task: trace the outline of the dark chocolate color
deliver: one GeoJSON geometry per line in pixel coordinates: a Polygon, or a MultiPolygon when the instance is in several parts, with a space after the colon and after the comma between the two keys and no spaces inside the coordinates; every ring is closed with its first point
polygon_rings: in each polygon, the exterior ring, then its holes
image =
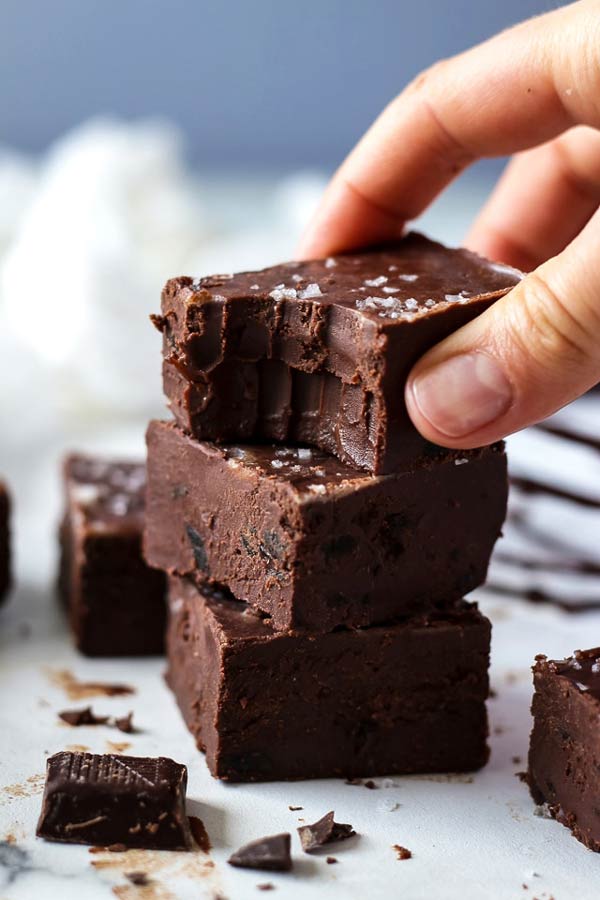
{"type": "Polygon", "coordinates": [[[291,844],[291,835],[287,832],[255,840],[245,845],[231,855],[228,861],[231,865],[236,867],[269,871],[291,871],[292,863],[290,848],[291,844]]]}
{"type": "Polygon", "coordinates": [[[41,812],[36,834],[46,840],[106,846],[121,845],[127,848],[185,850],[191,847],[191,837],[185,810],[185,797],[187,781],[187,768],[168,758],[151,758],[83,753],[59,752],[48,759],[46,782],[41,812]]]}
{"type": "Polygon", "coordinates": [[[11,563],[10,540],[10,529],[9,525],[10,513],[10,499],[7,487],[3,482],[0,482],[0,602],[3,601],[11,585],[11,563]]]}
{"type": "Polygon", "coordinates": [[[334,812],[330,811],[313,824],[300,826],[297,830],[299,835],[302,848],[306,853],[310,853],[318,849],[324,845],[345,840],[353,837],[356,833],[351,825],[342,823],[336,823],[334,820],[334,812]]]}
{"type": "Polygon", "coordinates": [[[393,472],[432,450],[409,421],[403,398],[405,380],[413,364],[427,349],[489,307],[519,281],[520,272],[491,262],[465,250],[451,250],[414,233],[395,245],[325,260],[282,264],[262,271],[199,279],[183,277],[169,281],[162,294],[162,315],[153,319],[164,335],[164,388],[179,426],[201,440],[259,442],[264,440],[315,445],[350,464],[375,473],[393,472]]]}
{"type": "Polygon", "coordinates": [[[577,839],[594,851],[600,851],[600,770],[598,764],[598,747],[600,740],[600,647],[590,650],[578,651],[569,659],[557,661],[549,660],[544,656],[538,656],[533,670],[535,691],[532,704],[534,722],[530,740],[528,773],[527,778],[534,801],[538,804],[546,804],[551,815],[570,829],[577,839]]]}
{"type": "Polygon", "coordinates": [[[484,581],[493,544],[500,533],[507,501],[506,460],[501,446],[466,452],[461,451],[422,463],[414,472],[374,477],[351,468],[322,451],[270,446],[232,447],[196,442],[171,423],[153,422],[148,429],[148,488],[144,552],[148,563],[167,572],[226,586],[237,597],[270,616],[275,629],[303,628],[326,632],[342,624],[351,627],[364,626],[454,602],[484,581]]]}
{"type": "Polygon", "coordinates": [[[200,592],[192,582],[172,577],[169,582],[168,679],[186,722],[215,777],[232,781],[267,781],[325,777],[365,777],[377,775],[474,770],[484,765],[488,757],[485,699],[487,695],[490,625],[474,605],[458,602],[451,611],[388,625],[319,635],[276,632],[245,605],[218,593],[200,592]]]}
{"type": "Polygon", "coordinates": [[[148,567],[142,558],[141,545],[144,516],[145,469],[142,464],[109,461],[83,456],[69,456],[64,465],[66,505],[61,531],[60,594],[68,613],[76,644],[83,653],[92,656],[147,655],[163,653],[166,610],[164,576],[148,567]]]}

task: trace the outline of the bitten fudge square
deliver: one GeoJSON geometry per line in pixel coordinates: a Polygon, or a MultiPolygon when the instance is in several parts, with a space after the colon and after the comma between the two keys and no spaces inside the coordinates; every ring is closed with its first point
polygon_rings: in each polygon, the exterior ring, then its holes
{"type": "Polygon", "coordinates": [[[183,433],[175,424],[155,421],[148,428],[148,478],[144,554],[149,564],[167,572],[226,587],[238,599],[270,617],[272,628],[329,631],[339,626],[360,627],[450,604],[483,582],[493,545],[501,530],[507,498],[506,459],[502,445],[428,459],[409,472],[374,477],[346,465],[320,450],[300,447],[219,445],[199,442],[183,433]]]}
{"type": "Polygon", "coordinates": [[[0,602],[3,601],[10,587],[11,580],[10,518],[10,499],[7,487],[4,483],[0,481],[0,602]]]}
{"type": "Polygon", "coordinates": [[[431,346],[482,312],[520,281],[517,270],[488,261],[464,249],[448,249],[413,232],[395,245],[327,259],[284,264],[260,271],[199,279],[184,277],[169,280],[162,294],[162,314],[152,318],[163,334],[164,388],[178,425],[200,440],[254,443],[264,441],[313,444],[347,463],[378,474],[393,471],[432,451],[411,423],[403,401],[405,380],[414,363],[431,346]]]}
{"type": "Polygon", "coordinates": [[[530,741],[528,768],[528,782],[533,799],[538,804],[545,804],[551,816],[570,829],[577,839],[596,852],[600,851],[600,647],[576,652],[569,659],[551,660],[542,655],[538,656],[533,670],[535,691],[532,704],[533,726],[530,741]]]}
{"type": "Polygon", "coordinates": [[[61,556],[59,582],[59,594],[67,610],[76,645],[81,652],[91,656],[148,655],[163,653],[166,615],[165,575],[148,567],[142,556],[142,536],[145,502],[145,466],[139,463],[111,461],[89,456],[71,455],[64,462],[65,511],[60,530],[61,556]]]}
{"type": "Polygon", "coordinates": [[[476,770],[488,759],[486,710],[490,625],[473,604],[459,601],[446,611],[367,629],[337,631],[321,635],[274,631],[270,624],[228,594],[193,584],[189,579],[169,578],[168,680],[186,722],[214,777],[237,782],[476,770]]]}

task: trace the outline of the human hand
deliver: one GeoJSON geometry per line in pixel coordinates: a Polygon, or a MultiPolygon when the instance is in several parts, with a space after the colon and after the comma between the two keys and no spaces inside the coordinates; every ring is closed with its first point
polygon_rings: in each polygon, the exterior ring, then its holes
{"type": "Polygon", "coordinates": [[[469,448],[489,443],[546,417],[600,380],[600,129],[600,0],[583,0],[519,25],[454,58],[440,62],[422,74],[387,107],[336,173],[302,242],[299,257],[323,256],[400,236],[407,221],[415,218],[456,175],[477,158],[516,153],[467,238],[469,248],[531,272],[515,288],[476,319],[426,353],[413,369],[407,382],[405,400],[412,420],[423,436],[443,446],[469,448]]]}

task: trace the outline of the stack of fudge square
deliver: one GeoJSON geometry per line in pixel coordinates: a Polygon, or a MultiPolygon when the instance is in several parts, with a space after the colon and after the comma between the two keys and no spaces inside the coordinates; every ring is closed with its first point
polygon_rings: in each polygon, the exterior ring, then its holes
{"type": "Polygon", "coordinates": [[[213,775],[231,782],[475,770],[487,761],[487,716],[490,622],[464,596],[484,581],[490,555],[504,520],[507,495],[506,461],[503,444],[456,452],[428,444],[411,425],[402,396],[408,372],[425,350],[487,308],[517,283],[520,274],[463,250],[451,250],[413,233],[394,245],[318,261],[296,262],[236,275],[172,279],[163,290],[161,315],[152,318],[163,335],[163,384],[174,420],[149,423],[144,553],[148,564],[168,575],[168,680],[187,724],[213,775]]]}

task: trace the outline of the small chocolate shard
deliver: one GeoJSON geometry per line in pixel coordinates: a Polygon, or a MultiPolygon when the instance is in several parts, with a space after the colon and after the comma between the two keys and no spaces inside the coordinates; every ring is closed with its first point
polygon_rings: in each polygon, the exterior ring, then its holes
{"type": "Polygon", "coordinates": [[[257,889],[261,891],[270,891],[275,889],[275,886],[270,882],[266,882],[268,883],[261,883],[257,885],[257,889]]]}
{"type": "Polygon", "coordinates": [[[126,878],[133,884],[137,886],[148,886],[151,882],[146,872],[140,871],[133,871],[135,872],[124,873],[126,878]]]}
{"type": "Polygon", "coordinates": [[[328,856],[326,859],[326,863],[329,864],[329,865],[338,863],[338,859],[332,856],[328,856]]]}
{"type": "Polygon", "coordinates": [[[365,787],[370,790],[373,790],[378,788],[378,786],[374,781],[369,779],[369,780],[365,781],[364,784],[365,787]]]}
{"type": "Polygon", "coordinates": [[[289,805],[288,808],[291,811],[300,811],[304,809],[302,808],[304,807],[300,806],[289,805]]]}
{"type": "Polygon", "coordinates": [[[235,867],[273,871],[291,871],[292,863],[290,848],[291,844],[291,836],[288,832],[266,837],[250,842],[231,855],[228,862],[235,867]]]}
{"type": "Polygon", "coordinates": [[[71,752],[58,752],[48,759],[46,781],[40,817],[36,833],[47,840],[103,846],[116,852],[130,848],[177,850],[190,850],[191,836],[185,810],[185,796],[187,781],[187,768],[165,757],[153,758],[71,752]]]}
{"type": "Polygon", "coordinates": [[[211,842],[205,826],[202,820],[195,816],[189,816],[189,823],[192,836],[199,849],[208,854],[211,849],[211,842]]]}
{"type": "Polygon", "coordinates": [[[322,846],[331,843],[348,839],[356,834],[356,833],[350,824],[336,823],[334,820],[334,812],[330,811],[318,821],[310,825],[306,825],[302,826],[297,829],[303,850],[307,853],[312,852],[322,846]]]}
{"type": "Polygon", "coordinates": [[[134,713],[130,712],[126,715],[121,717],[114,718],[114,724],[117,729],[125,733],[132,733],[136,730],[133,724],[133,714],[134,713]]]}
{"type": "Polygon", "coordinates": [[[392,846],[396,853],[397,859],[401,861],[407,860],[412,858],[412,852],[408,849],[400,845],[396,844],[392,846]]]}
{"type": "Polygon", "coordinates": [[[90,725],[93,726],[106,724],[109,720],[110,716],[96,716],[93,712],[91,707],[88,707],[80,709],[66,710],[58,713],[60,719],[69,725],[74,727],[90,725]]]}

